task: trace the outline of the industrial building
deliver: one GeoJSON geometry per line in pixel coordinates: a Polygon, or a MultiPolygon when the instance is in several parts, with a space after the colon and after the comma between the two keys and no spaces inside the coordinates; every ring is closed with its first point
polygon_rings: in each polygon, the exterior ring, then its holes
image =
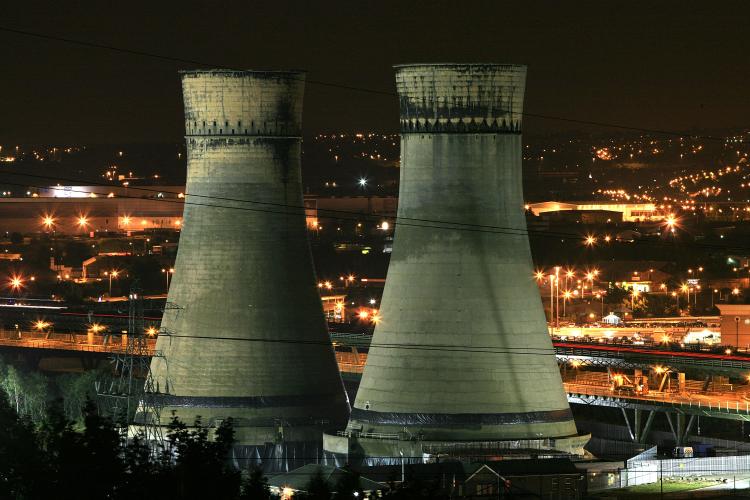
{"type": "Polygon", "coordinates": [[[557,212],[574,211],[583,214],[591,212],[617,212],[622,214],[621,220],[628,222],[636,222],[663,221],[669,215],[652,203],[613,203],[593,201],[569,203],[563,202],[548,201],[548,202],[531,203],[526,205],[526,209],[536,216],[552,212],[557,212]]]}
{"type": "Polygon", "coordinates": [[[304,75],[297,72],[264,72],[209,70],[182,73],[188,156],[188,178],[183,230],[158,342],[152,365],[162,417],[173,413],[189,424],[200,416],[202,425],[214,427],[227,418],[233,418],[237,442],[234,456],[242,466],[260,464],[267,470],[285,470],[314,460],[322,451],[322,431],[345,423],[350,410],[328,334],[307,239],[300,173],[301,118],[304,75]],[[211,201],[221,196],[220,204],[211,201]]]}
{"type": "Polygon", "coordinates": [[[181,230],[184,199],[182,194],[184,187],[174,186],[150,187],[143,191],[139,190],[100,186],[80,186],[75,188],[77,192],[86,192],[88,196],[76,197],[39,196],[35,197],[0,197],[0,233],[18,232],[23,234],[38,233],[47,233],[59,235],[93,235],[104,232],[123,233],[159,229],[181,230]]]}
{"type": "Polygon", "coordinates": [[[324,438],[326,450],[349,460],[359,456],[371,464],[421,460],[435,456],[473,457],[500,456],[518,449],[546,449],[579,455],[588,437],[579,436],[562,385],[535,282],[525,223],[521,179],[521,132],[526,66],[487,64],[424,64],[400,66],[395,70],[401,117],[401,170],[398,217],[394,237],[393,251],[377,324],[347,430],[324,438]]]}

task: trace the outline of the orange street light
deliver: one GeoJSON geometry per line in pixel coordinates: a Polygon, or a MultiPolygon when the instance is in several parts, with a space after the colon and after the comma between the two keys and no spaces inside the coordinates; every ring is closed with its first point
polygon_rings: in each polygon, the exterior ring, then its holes
{"type": "Polygon", "coordinates": [[[89,330],[94,333],[98,333],[106,329],[106,327],[97,323],[91,324],[89,330]]]}
{"type": "Polygon", "coordinates": [[[24,281],[22,277],[17,275],[12,275],[9,281],[9,284],[10,288],[14,291],[19,291],[23,286],[24,281]]]}
{"type": "Polygon", "coordinates": [[[587,235],[585,239],[585,245],[591,247],[595,245],[596,243],[596,237],[595,237],[592,235],[587,235]]]}
{"type": "Polygon", "coordinates": [[[52,325],[50,323],[43,320],[37,320],[34,324],[34,326],[37,330],[42,331],[46,328],[52,325]]]}
{"type": "Polygon", "coordinates": [[[55,218],[50,215],[44,215],[42,219],[42,223],[45,227],[47,230],[51,230],[54,227],[55,223],[55,218]]]}

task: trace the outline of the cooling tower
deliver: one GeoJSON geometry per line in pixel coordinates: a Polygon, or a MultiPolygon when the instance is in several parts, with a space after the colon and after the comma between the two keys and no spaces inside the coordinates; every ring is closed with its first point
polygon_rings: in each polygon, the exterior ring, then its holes
{"type": "Polygon", "coordinates": [[[400,102],[401,151],[400,193],[393,249],[380,314],[345,437],[326,435],[326,450],[338,454],[360,454],[374,462],[433,455],[496,456],[511,448],[539,448],[581,453],[587,438],[578,436],[562,384],[533,271],[523,208],[521,173],[522,146],[521,135],[526,66],[486,64],[424,64],[396,66],[396,81],[400,102]]]}
{"type": "Polygon", "coordinates": [[[286,461],[290,456],[313,462],[322,451],[322,429],[346,423],[349,407],[328,334],[314,274],[303,209],[300,162],[301,146],[301,121],[304,75],[300,73],[209,70],[182,72],[188,158],[185,206],[179,249],[158,342],[151,370],[160,395],[162,423],[173,413],[189,425],[200,415],[203,425],[214,426],[228,417],[234,418],[238,456],[264,461],[265,469],[283,469],[291,465],[286,461]]]}

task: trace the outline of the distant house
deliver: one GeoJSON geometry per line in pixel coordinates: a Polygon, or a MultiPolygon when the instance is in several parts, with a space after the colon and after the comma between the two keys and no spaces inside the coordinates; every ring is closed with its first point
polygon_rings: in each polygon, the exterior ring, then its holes
{"type": "MultiPolygon", "coordinates": [[[[268,484],[273,494],[277,495],[283,500],[291,499],[299,493],[306,493],[306,489],[313,478],[320,474],[325,481],[329,484],[331,491],[335,492],[335,487],[344,475],[352,474],[352,472],[338,467],[326,465],[312,464],[308,464],[304,466],[289,472],[272,476],[268,480],[268,484]]],[[[388,490],[387,486],[364,477],[360,475],[359,483],[366,498],[376,497],[378,491],[388,490]]]]}
{"type": "MultiPolygon", "coordinates": [[[[513,459],[481,463],[464,463],[456,461],[407,465],[403,470],[406,485],[417,483],[421,490],[430,492],[431,498],[471,499],[524,498],[549,498],[578,500],[586,495],[586,480],[584,472],[578,470],[569,459],[513,459]]],[[[400,487],[402,470],[399,464],[359,469],[361,473],[371,479],[394,488],[400,487]]]]}

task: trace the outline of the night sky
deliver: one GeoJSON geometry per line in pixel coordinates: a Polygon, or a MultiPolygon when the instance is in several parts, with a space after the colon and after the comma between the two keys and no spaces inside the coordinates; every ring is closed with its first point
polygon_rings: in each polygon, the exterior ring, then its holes
{"type": "MultiPolygon", "coordinates": [[[[410,62],[504,62],[529,64],[526,104],[527,112],[653,128],[683,130],[695,127],[705,130],[747,126],[750,108],[747,22],[750,16],[750,2],[666,1],[634,2],[430,1],[246,1],[238,2],[16,2],[4,5],[0,26],[206,62],[211,65],[253,69],[306,69],[310,80],[394,92],[392,64],[410,62]]],[[[195,66],[0,32],[2,119],[0,123],[0,143],[78,143],[181,142],[183,131],[181,95],[177,71],[195,66]]],[[[335,130],[396,130],[398,105],[394,97],[307,84],[304,120],[307,133],[335,130]]],[[[578,124],[527,118],[526,133],[578,130],[578,124]]]]}

